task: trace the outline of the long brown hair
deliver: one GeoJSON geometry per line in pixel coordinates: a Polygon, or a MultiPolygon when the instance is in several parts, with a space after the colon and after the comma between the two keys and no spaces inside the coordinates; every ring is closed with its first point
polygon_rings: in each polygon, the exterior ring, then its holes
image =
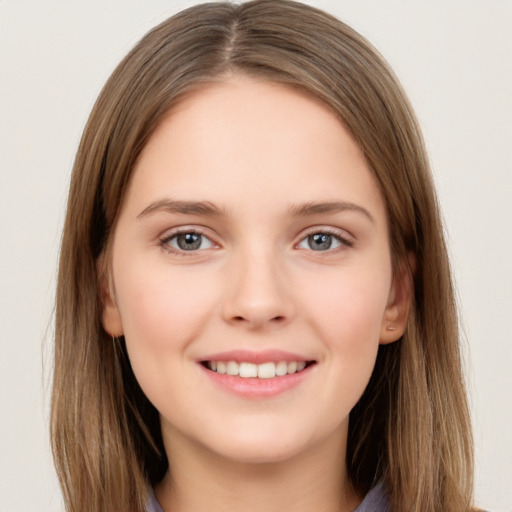
{"type": "Polygon", "coordinates": [[[469,510],[472,498],[472,439],[461,364],[454,297],[442,225],[420,130],[399,82],[373,47],[351,28],[322,11],[288,0],[257,0],[241,4],[217,3],[198,5],[176,15],[149,32],[115,70],[99,96],[83,134],[74,165],[60,256],[56,308],[55,364],[52,399],[51,434],[54,457],[68,512],[144,511],[148,483],[155,484],[168,469],[160,431],[158,413],[142,393],[131,370],[122,339],[114,340],[102,329],[99,258],[106,251],[134,164],[162,116],[188,92],[233,72],[297,88],[326,104],[346,127],[364,152],[386,201],[390,228],[390,242],[396,271],[413,274],[406,262],[415,259],[414,297],[405,334],[399,342],[380,347],[374,372],[366,391],[351,413],[346,463],[353,486],[363,494],[379,480],[383,480],[395,510],[459,512],[469,510]]]}

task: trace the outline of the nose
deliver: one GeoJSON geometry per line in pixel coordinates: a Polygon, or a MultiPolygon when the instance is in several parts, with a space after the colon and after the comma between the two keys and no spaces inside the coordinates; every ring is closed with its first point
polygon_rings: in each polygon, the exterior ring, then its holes
{"type": "Polygon", "coordinates": [[[240,255],[237,262],[231,261],[229,265],[228,279],[229,283],[222,307],[222,313],[225,321],[231,324],[244,327],[249,330],[270,329],[285,325],[290,321],[294,313],[294,304],[290,287],[287,282],[286,275],[275,254],[270,251],[266,253],[249,251],[243,255],[240,255]]]}

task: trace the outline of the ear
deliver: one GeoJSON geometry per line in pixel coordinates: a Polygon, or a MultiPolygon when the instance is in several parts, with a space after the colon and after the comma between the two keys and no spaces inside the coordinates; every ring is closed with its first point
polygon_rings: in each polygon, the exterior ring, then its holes
{"type": "Polygon", "coordinates": [[[99,287],[102,309],[102,322],[104,330],[113,337],[118,337],[123,335],[124,333],[121,316],[117,305],[113,283],[111,277],[111,273],[106,262],[103,254],[98,258],[97,267],[99,279],[99,287]]]}
{"type": "Polygon", "coordinates": [[[406,263],[397,266],[394,276],[381,326],[380,340],[380,344],[389,344],[401,338],[404,333],[414,292],[413,277],[415,269],[415,259],[414,255],[410,254],[406,263]]]}

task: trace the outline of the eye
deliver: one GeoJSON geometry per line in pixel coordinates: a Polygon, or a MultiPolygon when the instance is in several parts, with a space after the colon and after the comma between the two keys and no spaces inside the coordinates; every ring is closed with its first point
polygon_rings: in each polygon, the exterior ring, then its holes
{"type": "Polygon", "coordinates": [[[348,247],[352,246],[352,242],[343,237],[338,234],[326,231],[319,231],[309,235],[300,241],[298,247],[302,249],[308,249],[319,252],[323,252],[339,248],[344,246],[348,247]]]}
{"type": "Polygon", "coordinates": [[[193,230],[189,230],[173,234],[164,238],[161,242],[163,246],[172,252],[180,252],[184,251],[188,252],[202,250],[211,248],[215,245],[208,237],[201,233],[193,230]]]}

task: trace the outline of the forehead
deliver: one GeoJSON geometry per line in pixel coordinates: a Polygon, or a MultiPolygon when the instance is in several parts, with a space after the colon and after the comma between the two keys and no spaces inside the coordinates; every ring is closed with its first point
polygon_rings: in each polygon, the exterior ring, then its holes
{"type": "Polygon", "coordinates": [[[275,205],[288,201],[302,203],[313,200],[342,200],[347,198],[372,203],[376,206],[383,202],[380,193],[367,163],[360,149],[335,115],[323,104],[311,97],[287,86],[243,77],[233,77],[227,80],[211,84],[193,92],[171,109],[162,120],[143,150],[136,164],[126,200],[142,204],[159,196],[172,195],[185,200],[193,198],[218,202],[246,202],[263,198],[272,199],[275,205]]]}

